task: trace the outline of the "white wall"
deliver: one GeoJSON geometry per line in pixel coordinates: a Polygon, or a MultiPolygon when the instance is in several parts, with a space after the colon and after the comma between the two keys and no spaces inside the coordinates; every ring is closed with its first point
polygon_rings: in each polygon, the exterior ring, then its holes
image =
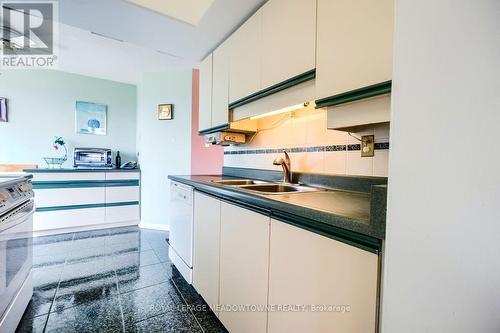
{"type": "Polygon", "coordinates": [[[64,167],[72,167],[72,147],[99,147],[120,150],[123,162],[132,159],[136,159],[136,86],[117,82],[52,70],[2,70],[0,76],[0,96],[8,99],[9,123],[0,123],[0,164],[38,164],[42,167],[47,167],[43,157],[58,157],[62,153],[52,150],[52,143],[55,136],[63,136],[66,140],[69,152],[69,161],[65,162],[64,167]],[[77,134],[75,127],[75,104],[77,100],[106,104],[108,108],[107,136],[77,134]]]}
{"type": "Polygon", "coordinates": [[[382,322],[383,332],[500,332],[500,175],[500,157],[496,150],[500,125],[500,0],[396,0],[395,57],[391,133],[391,155],[389,161],[389,193],[382,322]]]}
{"type": "Polygon", "coordinates": [[[138,88],[137,137],[137,145],[142,172],[141,195],[141,222],[144,226],[151,224],[166,226],[169,224],[169,183],[167,178],[169,174],[190,174],[191,146],[191,131],[192,69],[156,73],[144,75],[141,83],[138,88]],[[157,104],[168,103],[174,104],[174,120],[158,120],[157,104]]]}

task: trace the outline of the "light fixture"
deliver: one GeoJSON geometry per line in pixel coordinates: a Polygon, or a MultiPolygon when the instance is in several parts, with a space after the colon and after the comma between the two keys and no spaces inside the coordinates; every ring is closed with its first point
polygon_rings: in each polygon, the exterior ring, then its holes
{"type": "Polygon", "coordinates": [[[309,102],[304,102],[306,103],[302,103],[286,107],[273,111],[259,115],[250,117],[251,120],[254,120],[262,118],[279,114],[289,112],[291,112],[305,108],[309,105],[309,102]]]}

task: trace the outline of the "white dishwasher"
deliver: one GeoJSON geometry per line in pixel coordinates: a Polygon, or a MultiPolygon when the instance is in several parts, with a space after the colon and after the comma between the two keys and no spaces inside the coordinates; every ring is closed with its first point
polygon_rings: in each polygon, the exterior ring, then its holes
{"type": "Polygon", "coordinates": [[[169,258],[189,284],[192,284],[193,252],[193,188],[189,186],[175,182],[171,182],[170,189],[170,198],[171,202],[170,209],[169,253],[169,258]]]}

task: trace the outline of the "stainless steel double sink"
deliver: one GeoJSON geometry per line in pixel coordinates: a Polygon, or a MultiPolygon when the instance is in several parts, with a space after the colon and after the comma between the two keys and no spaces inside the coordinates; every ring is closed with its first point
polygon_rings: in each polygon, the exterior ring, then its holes
{"type": "Polygon", "coordinates": [[[240,180],[213,180],[212,182],[222,185],[233,186],[243,189],[256,192],[263,194],[283,194],[308,192],[321,191],[321,189],[305,186],[297,184],[279,183],[274,183],[256,180],[246,179],[240,180]]]}

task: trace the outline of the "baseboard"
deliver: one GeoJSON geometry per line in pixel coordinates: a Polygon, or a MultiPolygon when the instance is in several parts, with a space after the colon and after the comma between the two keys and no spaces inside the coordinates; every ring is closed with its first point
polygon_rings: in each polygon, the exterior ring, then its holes
{"type": "Polygon", "coordinates": [[[139,226],[140,228],[147,229],[160,230],[165,231],[169,231],[169,225],[164,225],[149,223],[140,223],[139,226]]]}
{"type": "Polygon", "coordinates": [[[46,230],[42,230],[34,231],[33,234],[34,237],[60,234],[77,232],[111,228],[122,227],[134,225],[138,225],[141,221],[128,221],[124,222],[112,223],[104,224],[100,224],[84,226],[73,227],[67,228],[62,228],[46,230]]]}

